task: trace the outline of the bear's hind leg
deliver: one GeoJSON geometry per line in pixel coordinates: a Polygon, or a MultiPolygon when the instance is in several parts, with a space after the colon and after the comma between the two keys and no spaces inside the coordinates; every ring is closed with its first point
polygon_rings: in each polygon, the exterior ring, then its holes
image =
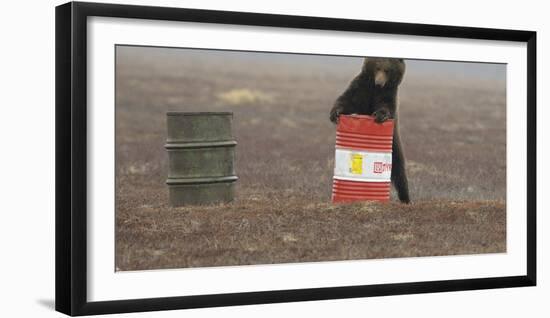
{"type": "Polygon", "coordinates": [[[405,167],[405,159],[403,153],[399,134],[397,128],[394,132],[394,135],[392,149],[392,163],[391,180],[397,192],[400,201],[404,203],[410,203],[408,183],[405,167]]]}

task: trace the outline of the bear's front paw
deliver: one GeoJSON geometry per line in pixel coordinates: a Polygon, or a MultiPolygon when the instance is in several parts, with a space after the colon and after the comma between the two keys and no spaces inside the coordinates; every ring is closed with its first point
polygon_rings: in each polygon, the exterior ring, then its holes
{"type": "Polygon", "coordinates": [[[383,108],[374,112],[373,115],[375,118],[375,122],[380,123],[382,123],[390,119],[390,113],[387,109],[383,108]]]}
{"type": "Polygon", "coordinates": [[[330,121],[334,123],[337,123],[338,121],[338,119],[343,109],[340,107],[335,107],[331,110],[330,115],[330,121]]]}

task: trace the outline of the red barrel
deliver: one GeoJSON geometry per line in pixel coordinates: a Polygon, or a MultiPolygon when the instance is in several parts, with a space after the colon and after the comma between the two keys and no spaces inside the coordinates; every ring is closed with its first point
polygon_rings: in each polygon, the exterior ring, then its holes
{"type": "Polygon", "coordinates": [[[374,117],[366,115],[341,115],[338,122],[336,136],[335,163],[332,194],[332,202],[344,202],[369,200],[382,201],[388,201],[390,196],[391,180],[392,149],[393,129],[394,125],[393,120],[388,120],[383,123],[375,123],[374,117]]]}

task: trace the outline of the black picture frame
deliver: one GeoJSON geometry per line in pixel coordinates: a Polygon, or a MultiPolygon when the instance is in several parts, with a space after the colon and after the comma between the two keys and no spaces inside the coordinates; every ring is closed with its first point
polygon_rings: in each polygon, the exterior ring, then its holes
{"type": "Polygon", "coordinates": [[[536,286],[536,32],[528,31],[372,21],[220,11],[160,7],[71,2],[56,7],[56,195],[56,289],[55,304],[56,310],[69,315],[84,315],[208,307],[377,296],[425,293],[527,286],[536,286]],[[527,248],[527,274],[523,276],[450,280],[372,285],[221,294],[88,302],[86,293],[87,289],[87,110],[86,72],[87,57],[87,18],[91,16],[209,23],[360,32],[406,35],[523,42],[527,44],[527,248]]]}

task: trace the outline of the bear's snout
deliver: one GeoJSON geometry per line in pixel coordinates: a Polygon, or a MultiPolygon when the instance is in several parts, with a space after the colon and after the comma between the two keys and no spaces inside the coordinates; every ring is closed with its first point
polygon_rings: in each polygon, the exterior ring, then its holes
{"type": "Polygon", "coordinates": [[[386,72],[382,71],[377,71],[375,75],[375,85],[380,87],[384,87],[387,81],[387,77],[386,72]]]}

